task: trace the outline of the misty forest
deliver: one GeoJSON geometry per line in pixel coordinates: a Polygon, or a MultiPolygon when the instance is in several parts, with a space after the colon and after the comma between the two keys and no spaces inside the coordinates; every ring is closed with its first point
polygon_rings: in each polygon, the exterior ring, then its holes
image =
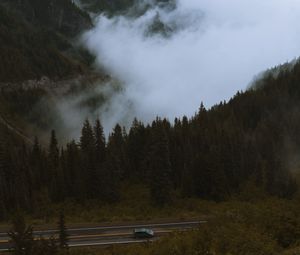
{"type": "Polygon", "coordinates": [[[292,40],[299,29],[293,18],[300,14],[300,5],[292,0],[287,1],[284,5],[279,1],[264,4],[252,3],[259,9],[242,7],[236,0],[228,1],[229,6],[221,14],[215,1],[170,0],[0,0],[0,235],[0,251],[20,255],[80,254],[129,255],[186,255],[197,254],[268,255],[273,254],[300,255],[300,58],[300,49],[292,40]],[[174,222],[184,224],[198,222],[194,228],[154,228],[154,242],[144,239],[136,240],[131,233],[135,226],[174,222]],[[79,226],[87,231],[104,226],[110,228],[121,226],[122,233],[112,232],[84,232],[84,236],[71,232],[79,226]],[[275,18],[288,9],[285,21],[265,17],[265,11],[272,12],[275,18]],[[244,33],[256,36],[259,43],[253,43],[244,33]],[[95,247],[97,233],[98,242],[113,242],[95,247]],[[48,235],[37,234],[36,230],[50,231],[48,235]],[[281,23],[277,31],[270,29],[281,23]],[[124,234],[126,223],[130,232],[124,234]],[[279,34],[283,43],[276,41],[279,34]],[[231,43],[237,40],[242,46],[231,43]]]}

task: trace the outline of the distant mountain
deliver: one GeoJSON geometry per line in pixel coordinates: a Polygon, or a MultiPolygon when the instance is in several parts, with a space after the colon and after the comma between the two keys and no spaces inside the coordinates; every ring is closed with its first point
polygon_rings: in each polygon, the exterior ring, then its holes
{"type": "Polygon", "coordinates": [[[19,19],[21,18],[28,23],[36,27],[42,28],[46,28],[51,29],[62,34],[66,36],[73,37],[77,35],[82,31],[91,27],[91,20],[88,14],[80,9],[72,0],[0,0],[0,4],[11,11],[15,14],[14,18],[19,19]]]}
{"type": "Polygon", "coordinates": [[[79,48],[72,45],[72,39],[79,35],[83,31],[91,27],[92,23],[88,14],[80,9],[70,0],[0,0],[0,82],[21,81],[29,79],[38,79],[43,76],[47,76],[51,78],[58,78],[72,75],[84,72],[84,70],[89,63],[89,55],[79,48]]]}
{"type": "Polygon", "coordinates": [[[84,9],[90,12],[95,13],[105,13],[110,16],[118,14],[126,14],[134,16],[138,16],[143,14],[150,7],[158,5],[163,6],[167,6],[171,8],[175,6],[177,0],[112,0],[114,1],[108,0],[78,0],[84,9]]]}

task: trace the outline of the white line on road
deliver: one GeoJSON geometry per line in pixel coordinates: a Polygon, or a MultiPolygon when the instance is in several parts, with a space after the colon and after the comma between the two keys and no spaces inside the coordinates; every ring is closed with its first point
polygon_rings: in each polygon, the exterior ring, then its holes
{"type": "MultiPolygon", "coordinates": [[[[149,227],[154,227],[173,226],[190,225],[203,224],[208,222],[206,221],[193,221],[191,222],[183,222],[169,223],[165,223],[145,224],[132,225],[120,226],[112,226],[100,227],[80,228],[74,228],[68,229],[69,233],[71,231],[80,231],[99,230],[118,229],[134,228],[149,227]]],[[[34,233],[49,233],[56,232],[59,230],[43,230],[39,231],[35,231],[34,233]]]]}

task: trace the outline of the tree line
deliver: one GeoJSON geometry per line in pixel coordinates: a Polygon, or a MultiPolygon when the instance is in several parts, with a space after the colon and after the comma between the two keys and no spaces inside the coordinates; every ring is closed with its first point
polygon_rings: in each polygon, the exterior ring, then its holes
{"type": "Polygon", "coordinates": [[[254,187],[264,194],[286,198],[292,197],[298,189],[295,176],[297,165],[291,166],[297,156],[300,146],[300,120],[299,108],[300,90],[298,85],[300,80],[300,64],[296,63],[292,70],[283,70],[276,76],[271,72],[259,81],[260,86],[238,93],[228,102],[222,102],[208,110],[201,104],[197,113],[191,117],[176,118],[173,123],[166,119],[157,118],[150,124],[145,124],[135,118],[129,131],[117,124],[106,140],[100,120],[92,124],[88,119],[84,122],[79,141],[72,140],[65,146],[60,146],[54,130],[51,133],[50,141],[46,148],[40,144],[37,137],[31,147],[16,141],[9,132],[2,132],[0,151],[0,210],[2,218],[8,215],[10,211],[20,208],[32,212],[46,203],[58,203],[70,199],[80,202],[95,199],[109,203],[120,201],[120,184],[125,180],[148,185],[154,205],[161,206],[172,201],[174,192],[184,197],[194,197],[217,201],[225,200],[242,192],[245,187],[254,187]]]}
{"type": "Polygon", "coordinates": [[[12,225],[12,229],[8,233],[9,238],[10,250],[12,254],[19,255],[29,255],[33,254],[38,255],[48,255],[65,254],[69,254],[68,251],[68,234],[65,222],[65,217],[63,211],[61,211],[59,217],[57,224],[58,229],[57,230],[56,236],[45,237],[41,236],[37,237],[34,233],[32,226],[26,224],[25,220],[22,214],[18,213],[13,217],[12,225]]]}

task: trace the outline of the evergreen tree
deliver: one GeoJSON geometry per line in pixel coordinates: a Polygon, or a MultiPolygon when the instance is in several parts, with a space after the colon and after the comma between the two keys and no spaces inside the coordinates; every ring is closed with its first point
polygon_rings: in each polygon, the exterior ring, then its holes
{"type": "Polygon", "coordinates": [[[88,120],[86,120],[83,126],[80,139],[81,157],[81,165],[83,177],[85,181],[85,187],[87,198],[98,198],[100,194],[99,188],[99,173],[97,168],[96,151],[96,141],[92,126],[88,120]]]}
{"type": "Polygon", "coordinates": [[[102,165],[105,159],[105,148],[106,146],[105,137],[104,133],[103,128],[99,119],[97,119],[95,125],[94,129],[96,148],[96,156],[98,164],[102,165]]]}
{"type": "Polygon", "coordinates": [[[81,163],[80,152],[79,147],[74,140],[67,144],[67,146],[65,156],[66,160],[65,167],[66,182],[65,185],[67,186],[68,196],[74,198],[78,198],[83,199],[83,192],[85,189],[84,180],[83,175],[85,174],[81,169],[81,163]]]}
{"type": "Polygon", "coordinates": [[[49,187],[50,195],[53,201],[57,202],[61,200],[59,189],[59,178],[60,174],[59,173],[60,169],[59,168],[59,164],[60,160],[59,155],[58,140],[57,142],[56,134],[54,130],[51,131],[48,158],[48,166],[49,170],[48,173],[49,182],[50,180],[49,187]]]}
{"type": "Polygon", "coordinates": [[[115,179],[121,179],[124,175],[125,169],[126,171],[125,149],[125,143],[123,133],[121,126],[118,123],[114,128],[108,139],[107,150],[108,153],[112,164],[113,164],[114,173],[117,178],[115,179]]]}
{"type": "MultiPolygon", "coordinates": [[[[34,138],[34,143],[31,150],[30,149],[29,160],[29,165],[31,170],[32,176],[32,181],[31,179],[32,187],[31,186],[33,195],[32,200],[33,208],[34,208],[39,205],[39,201],[37,201],[41,193],[43,193],[42,190],[48,189],[48,185],[44,184],[48,184],[49,176],[50,173],[47,170],[49,163],[47,162],[47,158],[37,137],[34,138]]],[[[50,198],[48,198],[43,198],[43,200],[46,200],[50,198]]]]}
{"type": "Polygon", "coordinates": [[[168,145],[168,139],[165,131],[160,120],[155,120],[157,121],[153,124],[152,137],[152,142],[151,147],[149,151],[149,163],[150,185],[151,195],[154,201],[157,205],[162,206],[169,202],[171,198],[170,191],[171,193],[171,167],[169,150],[168,145]]]}
{"type": "Polygon", "coordinates": [[[58,142],[56,136],[55,130],[52,130],[51,133],[49,148],[49,158],[50,162],[49,162],[52,168],[53,167],[55,169],[58,167],[59,163],[59,153],[58,142]]]}
{"type": "Polygon", "coordinates": [[[4,219],[6,217],[7,213],[7,207],[5,203],[5,197],[7,197],[7,193],[6,190],[7,186],[5,174],[6,159],[5,155],[4,144],[4,140],[2,136],[0,136],[0,219],[4,219]]]}
{"type": "Polygon", "coordinates": [[[10,241],[13,247],[13,253],[17,255],[32,255],[33,245],[34,247],[33,231],[31,226],[26,226],[25,220],[24,219],[22,215],[18,214],[14,217],[13,222],[13,226],[12,230],[8,232],[8,236],[9,236],[11,240],[10,241]]]}
{"type": "Polygon", "coordinates": [[[145,146],[147,142],[147,138],[145,128],[143,124],[136,119],[135,118],[130,129],[126,143],[126,155],[128,163],[128,172],[125,177],[141,178],[139,179],[146,178],[146,172],[144,168],[144,161],[146,152],[145,151],[145,146]]]}
{"type": "Polygon", "coordinates": [[[65,216],[63,211],[61,211],[59,217],[58,225],[59,233],[59,245],[60,249],[64,249],[68,248],[68,236],[67,229],[65,223],[65,216]]]}
{"type": "Polygon", "coordinates": [[[105,177],[103,181],[105,182],[105,186],[103,187],[104,191],[104,199],[110,202],[118,200],[119,196],[120,182],[126,169],[124,145],[124,139],[122,130],[121,125],[117,124],[110,135],[108,139],[105,164],[104,165],[105,177]]]}

